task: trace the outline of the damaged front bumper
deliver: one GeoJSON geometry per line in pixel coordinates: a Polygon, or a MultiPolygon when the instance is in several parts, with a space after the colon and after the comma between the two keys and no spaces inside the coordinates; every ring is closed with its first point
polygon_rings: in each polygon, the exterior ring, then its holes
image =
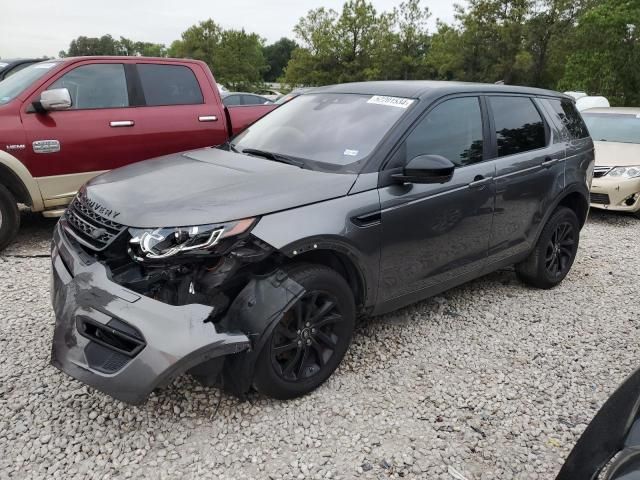
{"type": "Polygon", "coordinates": [[[304,292],[303,288],[280,271],[268,276],[251,280],[234,301],[221,321],[215,324],[209,321],[214,307],[198,304],[172,306],[129,290],[112,281],[108,269],[71,240],[59,225],[55,228],[52,249],[52,273],[51,298],[56,317],[51,360],[52,364],[72,377],[120,400],[134,404],[143,402],[154,389],[168,384],[179,375],[195,367],[203,374],[202,367],[211,366],[213,376],[227,381],[234,393],[242,394],[250,387],[255,359],[266,339],[284,313],[304,292]],[[226,371],[222,371],[222,358],[231,359],[226,371]]]}

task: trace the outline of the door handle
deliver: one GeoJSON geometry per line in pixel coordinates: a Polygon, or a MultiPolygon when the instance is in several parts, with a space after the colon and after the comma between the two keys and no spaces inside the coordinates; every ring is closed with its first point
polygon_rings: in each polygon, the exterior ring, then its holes
{"type": "Polygon", "coordinates": [[[559,159],[555,159],[547,158],[541,164],[542,167],[545,168],[549,168],[559,162],[559,159]]]}
{"type": "Polygon", "coordinates": [[[486,185],[487,185],[493,181],[493,177],[484,177],[480,175],[479,175],[474,178],[474,181],[473,181],[468,184],[468,188],[473,189],[482,189],[486,187],[486,185]]]}
{"type": "Polygon", "coordinates": [[[198,119],[201,122],[214,122],[218,120],[217,116],[213,115],[209,115],[205,116],[199,116],[198,119]]]}
{"type": "Polygon", "coordinates": [[[134,121],[126,120],[122,121],[111,121],[110,124],[111,127],[129,127],[134,126],[134,121]]]}

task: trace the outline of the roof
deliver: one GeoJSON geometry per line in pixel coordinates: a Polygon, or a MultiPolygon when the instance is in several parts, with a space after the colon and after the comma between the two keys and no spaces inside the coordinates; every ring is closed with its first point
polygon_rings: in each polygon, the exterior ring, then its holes
{"type": "Polygon", "coordinates": [[[617,114],[640,115],[640,107],[598,107],[584,110],[580,113],[585,114],[589,113],[606,114],[617,114]]]}
{"type": "Polygon", "coordinates": [[[204,63],[202,61],[194,59],[180,58],[154,57],[136,56],[79,56],[75,57],[66,57],[58,59],[51,59],[57,61],[72,62],[90,60],[94,61],[97,60],[135,60],[148,61],[171,62],[183,63],[188,62],[204,63]]]}
{"type": "Polygon", "coordinates": [[[422,98],[445,95],[455,93],[473,92],[492,93],[511,93],[572,98],[564,94],[554,91],[529,87],[494,84],[442,81],[420,80],[413,80],[409,81],[376,81],[347,83],[315,88],[314,93],[350,93],[370,95],[396,96],[410,98],[422,98]]]}

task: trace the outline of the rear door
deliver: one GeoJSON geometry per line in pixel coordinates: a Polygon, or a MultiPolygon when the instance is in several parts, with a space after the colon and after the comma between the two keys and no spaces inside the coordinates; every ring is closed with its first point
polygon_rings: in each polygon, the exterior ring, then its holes
{"type": "Polygon", "coordinates": [[[223,109],[217,97],[213,93],[213,88],[209,88],[206,76],[199,64],[180,65],[176,64],[150,63],[136,63],[137,77],[134,77],[139,91],[139,105],[126,120],[134,121],[135,143],[143,146],[139,160],[155,157],[171,153],[221,144],[228,139],[223,109]]]}
{"type": "Polygon", "coordinates": [[[402,143],[392,161],[391,169],[381,172],[381,179],[389,178],[389,173],[401,167],[417,155],[430,154],[445,156],[456,165],[453,177],[445,183],[423,184],[400,184],[384,179],[380,191],[382,232],[381,271],[379,300],[386,303],[385,310],[391,309],[446,289],[481,271],[486,262],[493,215],[495,165],[491,159],[487,143],[486,114],[480,97],[473,95],[446,99],[431,109],[419,122],[402,143]]]}
{"type": "Polygon", "coordinates": [[[492,141],[497,152],[496,169],[496,205],[489,251],[489,261],[498,262],[528,252],[534,243],[541,224],[550,205],[564,187],[564,171],[565,143],[547,121],[542,110],[534,99],[527,96],[491,95],[486,97],[491,117],[492,141]]]}

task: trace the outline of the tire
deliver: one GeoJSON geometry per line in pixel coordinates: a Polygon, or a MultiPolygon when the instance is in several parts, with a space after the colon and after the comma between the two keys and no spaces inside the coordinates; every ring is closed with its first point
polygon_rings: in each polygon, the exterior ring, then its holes
{"type": "Polygon", "coordinates": [[[516,265],[516,273],[519,279],[530,286],[543,289],[549,289],[561,283],[570,270],[575,258],[578,249],[580,228],[577,217],[573,211],[566,207],[559,207],[554,212],[545,226],[534,248],[527,259],[516,265]]]}
{"type": "Polygon", "coordinates": [[[335,370],[342,360],[349,346],[354,328],[356,315],[354,298],[350,287],[343,277],[335,271],[327,267],[309,264],[301,264],[292,267],[287,272],[291,278],[304,287],[306,291],[302,298],[285,314],[266,342],[258,358],[253,382],[255,389],[264,394],[277,399],[288,399],[305,395],[320,386],[335,370]]]}
{"type": "Polygon", "coordinates": [[[20,223],[20,215],[16,201],[10,191],[4,186],[0,184],[0,252],[13,241],[17,235],[20,223]]]}

